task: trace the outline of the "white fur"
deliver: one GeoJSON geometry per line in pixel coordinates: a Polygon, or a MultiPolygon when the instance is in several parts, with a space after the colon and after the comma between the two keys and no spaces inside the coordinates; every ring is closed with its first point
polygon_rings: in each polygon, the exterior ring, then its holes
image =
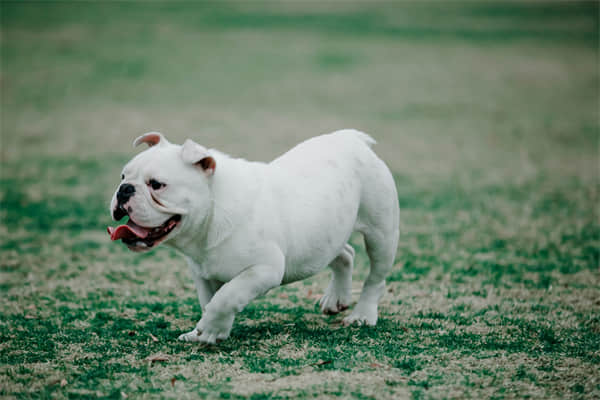
{"type": "MultiPolygon", "coordinates": [[[[138,224],[151,227],[160,225],[174,214],[182,214],[182,221],[164,242],[180,251],[186,256],[197,290],[203,314],[195,329],[180,336],[181,340],[214,343],[229,336],[235,313],[240,311],[253,299],[274,287],[310,277],[331,265],[333,278],[321,300],[321,307],[324,313],[335,313],[347,308],[351,300],[351,279],[354,251],[347,241],[354,230],[363,233],[371,263],[370,272],[357,305],[344,322],[373,325],[377,322],[377,304],[384,291],[385,278],[393,263],[399,235],[399,211],[394,180],[389,170],[370,148],[375,142],[370,136],[355,130],[342,130],[307,140],[268,164],[231,158],[215,150],[207,150],[198,145],[198,155],[208,154],[216,160],[216,167],[211,175],[204,172],[189,160],[190,149],[182,157],[182,147],[165,141],[164,145],[153,146],[136,157],[124,168],[125,182],[135,185],[136,193],[129,202],[131,218],[138,224]],[[146,183],[152,177],[168,185],[158,193],[151,193],[146,183]],[[153,201],[152,196],[158,199],[162,206],[153,201]]],[[[114,197],[110,209],[116,208],[114,197]]]]}

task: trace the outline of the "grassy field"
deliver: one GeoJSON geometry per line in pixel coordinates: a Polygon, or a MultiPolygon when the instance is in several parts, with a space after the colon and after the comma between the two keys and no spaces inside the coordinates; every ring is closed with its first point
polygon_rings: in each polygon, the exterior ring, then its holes
{"type": "MultiPolygon", "coordinates": [[[[252,399],[315,398],[600,398],[600,327],[599,126],[598,3],[484,2],[454,3],[229,3],[222,5],[183,3],[14,3],[0,2],[1,31],[0,332],[0,397],[39,398],[142,397],[252,399]],[[177,335],[191,329],[202,314],[183,257],[165,247],[140,256],[107,238],[108,204],[123,165],[136,152],[129,143],[141,133],[157,129],[179,144],[188,137],[231,154],[255,160],[270,160],[304,138],[349,126],[371,133],[380,143],[374,148],[396,174],[403,231],[377,327],[345,328],[340,323],[343,316],[321,316],[316,304],[327,283],[330,272],[273,291],[249,305],[236,319],[231,339],[211,348],[176,341],[177,335]]],[[[369,268],[360,238],[355,236],[356,259],[354,299],[369,268]]]]}

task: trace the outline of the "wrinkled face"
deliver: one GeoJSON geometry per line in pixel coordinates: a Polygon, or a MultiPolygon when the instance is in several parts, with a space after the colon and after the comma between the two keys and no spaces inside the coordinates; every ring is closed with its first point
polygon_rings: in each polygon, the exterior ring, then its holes
{"type": "Polygon", "coordinates": [[[189,140],[182,146],[168,143],[161,134],[153,134],[151,141],[143,140],[152,146],[131,160],[122,170],[121,181],[114,194],[110,206],[111,215],[116,222],[128,215],[128,224],[107,228],[112,240],[122,240],[132,251],[143,251],[148,250],[162,242],[175,238],[186,226],[190,221],[207,216],[210,206],[210,180],[215,169],[214,160],[203,147],[189,140]]]}

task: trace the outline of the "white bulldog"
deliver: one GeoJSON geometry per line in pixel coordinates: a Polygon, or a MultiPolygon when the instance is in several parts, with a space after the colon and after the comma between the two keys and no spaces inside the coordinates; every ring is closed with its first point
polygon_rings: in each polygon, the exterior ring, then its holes
{"type": "Polygon", "coordinates": [[[179,340],[212,343],[229,337],[236,312],[240,312],[250,301],[277,286],[307,278],[330,266],[333,272],[332,279],[319,305],[325,314],[334,314],[346,309],[351,301],[351,286],[354,252],[348,241],[353,230],[363,233],[370,262],[370,271],[357,304],[352,313],[343,320],[344,324],[376,325],[378,301],[384,292],[385,278],[393,264],[399,236],[399,210],[394,180],[389,170],[370,148],[375,142],[369,135],[355,130],[342,130],[305,141],[270,163],[253,162],[232,158],[218,151],[207,149],[189,139],[182,145],[170,144],[161,133],[152,132],[135,139],[134,146],[147,142],[150,148],[134,157],[123,169],[120,185],[111,202],[111,214],[115,221],[129,215],[127,225],[107,228],[112,240],[121,239],[132,251],[146,251],[163,242],[185,254],[193,276],[203,315],[193,330],[180,336],[179,340]]]}

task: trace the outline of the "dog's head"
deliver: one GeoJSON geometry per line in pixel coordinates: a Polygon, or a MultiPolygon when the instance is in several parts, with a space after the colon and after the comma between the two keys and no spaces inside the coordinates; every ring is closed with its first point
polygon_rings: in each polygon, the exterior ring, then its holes
{"type": "Polygon", "coordinates": [[[117,221],[129,216],[128,222],[115,228],[107,227],[112,240],[121,239],[132,251],[143,251],[148,250],[162,242],[170,240],[186,229],[186,225],[202,220],[208,215],[211,205],[211,180],[216,168],[216,162],[207,149],[189,139],[182,145],[170,144],[161,133],[151,132],[138,137],[134,142],[134,147],[145,142],[150,147],[132,159],[122,170],[121,181],[111,201],[110,210],[112,218],[117,221]]]}

